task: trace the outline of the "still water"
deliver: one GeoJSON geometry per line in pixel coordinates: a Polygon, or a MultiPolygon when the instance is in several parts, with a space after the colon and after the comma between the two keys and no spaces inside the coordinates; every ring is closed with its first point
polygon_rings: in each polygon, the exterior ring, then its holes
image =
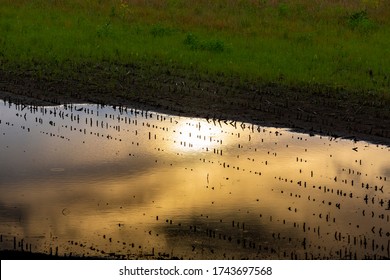
{"type": "Polygon", "coordinates": [[[37,107],[11,104],[0,100],[0,230],[1,236],[0,249],[20,249],[63,255],[77,255],[122,258],[248,259],[341,259],[390,258],[390,148],[368,143],[295,133],[280,128],[262,127],[245,123],[180,117],[126,108],[88,104],[78,104],[48,107],[37,107]]]}

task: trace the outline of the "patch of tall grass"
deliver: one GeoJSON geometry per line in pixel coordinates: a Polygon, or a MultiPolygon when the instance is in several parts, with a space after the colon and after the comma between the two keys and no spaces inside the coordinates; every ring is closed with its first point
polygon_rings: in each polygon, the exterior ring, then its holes
{"type": "Polygon", "coordinates": [[[355,1],[349,0],[318,1],[236,0],[195,1],[173,0],[110,0],[106,1],[56,0],[48,1],[0,0],[0,67],[19,67],[23,69],[50,68],[60,73],[64,69],[76,69],[79,64],[106,61],[118,64],[159,62],[165,65],[178,65],[183,68],[210,74],[222,73],[252,80],[293,85],[342,87],[353,90],[373,91],[389,94],[390,82],[390,29],[390,1],[370,0],[355,1]]]}

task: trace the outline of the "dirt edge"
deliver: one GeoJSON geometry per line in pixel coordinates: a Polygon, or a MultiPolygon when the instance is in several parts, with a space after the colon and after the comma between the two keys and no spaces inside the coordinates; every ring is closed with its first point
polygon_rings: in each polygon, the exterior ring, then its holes
{"type": "Polygon", "coordinates": [[[28,70],[16,70],[0,69],[0,98],[11,102],[36,105],[48,105],[78,102],[84,102],[126,106],[184,116],[206,118],[215,122],[247,122],[262,126],[271,126],[289,128],[294,131],[340,138],[347,138],[356,141],[361,140],[390,146],[390,100],[369,93],[361,94],[340,89],[317,86],[288,87],[277,84],[267,84],[251,81],[244,81],[237,77],[227,77],[223,75],[203,75],[183,69],[158,65],[114,65],[106,63],[79,66],[75,69],[53,72],[37,73],[36,69],[28,70]]]}

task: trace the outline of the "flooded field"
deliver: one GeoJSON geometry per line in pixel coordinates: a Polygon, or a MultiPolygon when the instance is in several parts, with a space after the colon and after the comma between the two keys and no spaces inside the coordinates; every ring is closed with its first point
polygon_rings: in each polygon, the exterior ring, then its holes
{"type": "Polygon", "coordinates": [[[85,104],[78,104],[49,107],[38,107],[12,104],[0,100],[0,249],[11,249],[58,254],[121,258],[248,259],[381,259],[390,257],[390,148],[363,142],[294,133],[284,129],[264,127],[238,122],[187,118],[125,108],[85,104]]]}

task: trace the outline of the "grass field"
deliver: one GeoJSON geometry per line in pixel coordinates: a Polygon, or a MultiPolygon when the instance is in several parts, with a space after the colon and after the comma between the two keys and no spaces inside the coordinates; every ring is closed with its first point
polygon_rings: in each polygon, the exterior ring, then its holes
{"type": "Polygon", "coordinates": [[[48,1],[0,0],[0,68],[24,72],[29,71],[35,75],[48,75],[59,76],[73,72],[83,65],[105,63],[124,65],[132,63],[151,65],[160,64],[166,67],[185,69],[205,75],[219,75],[240,77],[244,80],[293,86],[342,88],[353,91],[369,92],[388,97],[390,84],[390,1],[380,0],[338,0],[316,1],[302,0],[292,1],[262,0],[218,0],[214,1],[148,0],[109,1],[54,0],[48,1]]]}

